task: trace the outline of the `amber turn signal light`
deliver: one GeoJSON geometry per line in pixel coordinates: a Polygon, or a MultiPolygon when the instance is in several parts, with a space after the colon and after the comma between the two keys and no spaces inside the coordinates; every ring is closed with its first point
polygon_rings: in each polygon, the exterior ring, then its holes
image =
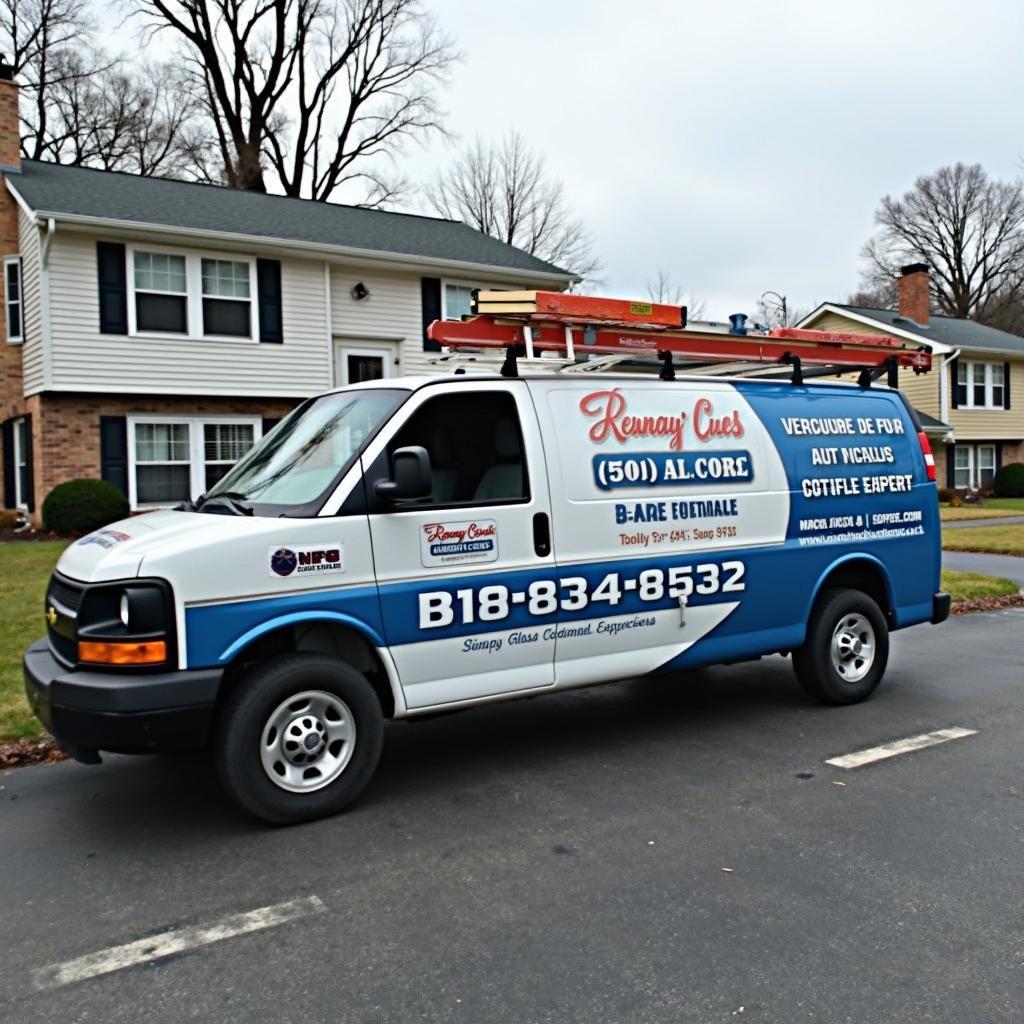
{"type": "Polygon", "coordinates": [[[80,661],[84,663],[116,665],[150,665],[165,662],[167,655],[166,641],[161,640],[142,642],[110,642],[78,641],[78,656],[80,661]]]}

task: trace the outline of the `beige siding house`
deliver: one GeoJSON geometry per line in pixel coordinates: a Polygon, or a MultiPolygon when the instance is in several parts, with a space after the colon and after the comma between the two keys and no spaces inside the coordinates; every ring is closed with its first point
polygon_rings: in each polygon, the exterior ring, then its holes
{"type": "Polygon", "coordinates": [[[919,375],[900,370],[900,386],[920,415],[935,452],[938,480],[947,486],[962,489],[988,489],[1000,466],[1013,462],[1024,462],[1024,339],[968,320],[930,314],[928,300],[928,269],[922,264],[905,267],[901,281],[899,309],[893,311],[825,302],[800,322],[799,326],[816,329],[894,335],[919,342],[935,352],[932,373],[919,375]]]}

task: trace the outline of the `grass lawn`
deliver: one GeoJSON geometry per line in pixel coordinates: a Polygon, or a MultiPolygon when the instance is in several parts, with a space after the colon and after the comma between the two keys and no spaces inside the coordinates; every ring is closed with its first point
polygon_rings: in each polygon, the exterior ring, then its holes
{"type": "Polygon", "coordinates": [[[43,730],[39,722],[31,715],[24,695],[21,662],[25,648],[45,633],[45,623],[43,615],[45,591],[50,573],[65,545],[60,542],[14,542],[0,544],[0,688],[0,740],[36,738],[43,730]]]}
{"type": "Polygon", "coordinates": [[[954,601],[959,601],[985,597],[991,597],[1018,593],[1019,589],[1017,584],[1010,580],[973,573],[948,570],[943,570],[941,576],[941,587],[943,591],[950,593],[954,601]]]}
{"type": "Polygon", "coordinates": [[[943,532],[943,547],[948,550],[970,551],[1016,555],[1024,555],[1024,524],[1014,525],[951,529],[943,532]]]}
{"type": "Polygon", "coordinates": [[[951,507],[947,504],[940,504],[940,518],[944,521],[955,521],[973,519],[1000,518],[1008,515],[1019,514],[1024,517],[1024,498],[986,498],[982,507],[972,506],[951,507]]]}

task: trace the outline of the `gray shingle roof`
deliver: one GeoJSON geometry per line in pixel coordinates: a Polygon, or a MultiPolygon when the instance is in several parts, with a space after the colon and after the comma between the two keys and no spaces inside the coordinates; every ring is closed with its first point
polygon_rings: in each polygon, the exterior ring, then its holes
{"type": "Polygon", "coordinates": [[[1024,356],[1024,338],[966,319],[935,315],[930,316],[928,327],[922,327],[910,320],[901,317],[896,310],[838,304],[832,304],[837,307],[914,334],[924,340],[931,340],[954,347],[1024,356]]]}
{"type": "Polygon", "coordinates": [[[8,175],[16,190],[35,211],[56,216],[65,215],[234,234],[329,246],[336,246],[431,259],[455,261],[510,270],[572,278],[568,272],[458,222],[426,216],[393,213],[236,190],[221,187],[26,160],[21,173],[8,175]]]}
{"type": "Polygon", "coordinates": [[[947,431],[952,429],[950,425],[920,410],[915,408],[916,413],[923,429],[927,431],[947,431]]]}

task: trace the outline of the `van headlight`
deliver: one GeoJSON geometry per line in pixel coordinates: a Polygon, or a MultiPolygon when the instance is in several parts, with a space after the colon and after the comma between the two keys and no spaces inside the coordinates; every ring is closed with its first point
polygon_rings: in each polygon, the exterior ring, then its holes
{"type": "Polygon", "coordinates": [[[161,580],[139,581],[91,586],[85,592],[76,620],[77,660],[83,664],[125,667],[155,667],[165,665],[174,656],[173,600],[170,587],[161,580]]]}

